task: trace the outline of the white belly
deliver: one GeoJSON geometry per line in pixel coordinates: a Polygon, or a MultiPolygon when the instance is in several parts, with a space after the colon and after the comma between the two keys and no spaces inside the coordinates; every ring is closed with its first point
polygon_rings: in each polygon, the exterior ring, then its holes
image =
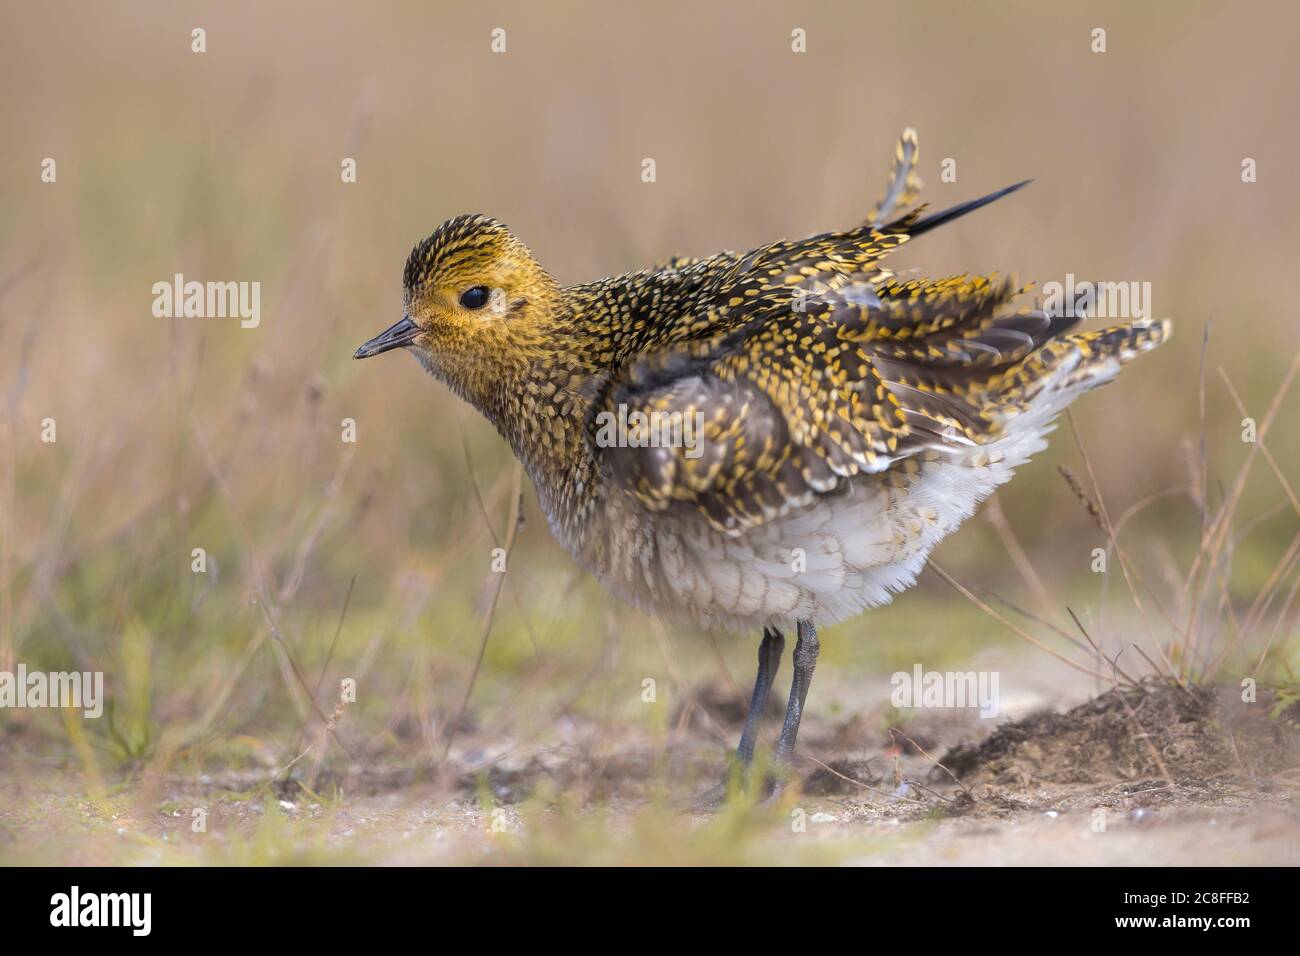
{"type": "Polygon", "coordinates": [[[979,502],[1012,476],[1014,469],[1044,447],[1052,415],[1030,413],[1012,421],[1005,437],[989,444],[927,451],[880,474],[858,476],[844,492],[822,497],[805,508],[735,536],[719,533],[694,513],[650,514],[630,495],[606,501],[602,511],[603,556],[588,566],[607,587],[647,613],[722,630],[792,629],[799,619],[830,625],[887,602],[914,583],[932,549],[974,511],[979,502]]]}

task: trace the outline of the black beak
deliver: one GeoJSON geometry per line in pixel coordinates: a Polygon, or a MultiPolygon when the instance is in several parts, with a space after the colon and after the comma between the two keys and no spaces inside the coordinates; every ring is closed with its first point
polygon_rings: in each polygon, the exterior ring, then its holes
{"type": "Polygon", "coordinates": [[[383,332],[361,345],[354,353],[354,359],[360,359],[370,357],[393,349],[410,345],[421,330],[409,317],[404,316],[401,320],[383,332]]]}

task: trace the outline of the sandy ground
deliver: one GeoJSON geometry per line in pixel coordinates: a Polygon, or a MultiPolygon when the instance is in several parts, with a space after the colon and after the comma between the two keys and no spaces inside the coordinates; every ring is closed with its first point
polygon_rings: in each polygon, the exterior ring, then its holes
{"type": "Polygon", "coordinates": [[[610,801],[597,812],[486,806],[476,799],[450,799],[436,787],[405,787],[388,793],[348,798],[339,804],[307,798],[229,799],[194,787],[178,788],[152,816],[47,791],[32,805],[35,818],[19,823],[8,813],[0,853],[7,863],[358,863],[389,864],[531,863],[554,864],[832,863],[854,865],[1300,865],[1300,803],[1294,794],[1262,794],[1225,786],[1209,794],[1194,788],[1172,790],[1153,781],[1150,785],[1032,792],[1032,805],[1009,807],[1003,798],[973,811],[920,816],[872,796],[824,797],[788,794],[776,804],[703,815],[644,800],[610,801]],[[190,806],[211,806],[206,832],[193,833],[190,806]]]}
{"type": "MultiPolygon", "coordinates": [[[[858,721],[811,723],[798,777],[778,798],[736,796],[719,811],[699,812],[689,804],[725,768],[716,750],[689,739],[666,749],[586,738],[580,725],[568,728],[569,742],[539,751],[497,741],[494,755],[470,739],[452,758],[460,772],[447,777],[397,764],[276,775],[260,769],[158,779],[123,777],[93,797],[68,786],[69,774],[28,772],[5,780],[0,808],[0,859],[20,863],[60,863],[693,864],[831,863],[857,865],[1300,865],[1300,740],[1293,714],[1239,704],[1229,689],[1185,689],[1168,682],[1150,682],[1062,709],[1037,709],[989,730],[968,712],[933,711],[891,732],[874,748],[837,749],[839,740],[861,741],[858,721]]],[[[741,717],[730,696],[703,688],[680,718],[687,728],[707,719],[727,728],[741,717]]]]}

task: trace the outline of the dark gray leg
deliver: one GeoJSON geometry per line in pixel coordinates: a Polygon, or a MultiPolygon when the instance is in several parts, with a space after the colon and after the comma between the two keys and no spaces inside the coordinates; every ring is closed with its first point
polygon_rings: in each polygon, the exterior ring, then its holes
{"type": "MultiPolygon", "coordinates": [[[[748,772],[752,763],[763,713],[770,690],[779,667],[785,644],[783,634],[772,628],[765,628],[758,654],[758,669],[748,712],[732,769],[733,774],[738,771],[738,781],[742,787],[748,787],[748,772]]],[[[710,788],[691,802],[690,808],[696,812],[710,812],[717,809],[727,797],[729,783],[725,782],[710,788]]]]}
{"type": "Polygon", "coordinates": [[[758,654],[758,669],[748,712],[737,751],[737,758],[743,767],[747,768],[752,762],[762,716],[770,690],[779,667],[784,648],[784,638],[779,631],[767,627],[764,631],[758,654]]]}
{"type": "Polygon", "coordinates": [[[786,715],[778,743],[775,758],[778,763],[788,765],[792,762],[800,721],[819,652],[819,644],[814,624],[810,621],[799,621],[797,642],[793,654],[793,677],[786,715]]]}

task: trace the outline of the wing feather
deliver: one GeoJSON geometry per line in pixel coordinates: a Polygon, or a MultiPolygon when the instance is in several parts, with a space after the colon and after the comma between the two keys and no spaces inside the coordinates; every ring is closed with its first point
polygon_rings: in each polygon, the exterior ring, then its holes
{"type": "Polygon", "coordinates": [[[600,460],[612,479],[653,511],[687,507],[703,514],[715,529],[734,534],[805,506],[819,495],[833,492],[860,474],[880,472],[930,446],[978,445],[1000,436],[1006,422],[1046,388],[1088,384],[1167,334],[1167,326],[1138,331],[1132,327],[1069,335],[1077,320],[1013,305],[1024,289],[1012,278],[961,275],[940,279],[900,280],[879,261],[915,234],[986,204],[1009,189],[922,219],[919,208],[883,227],[879,224],[917,198],[916,133],[906,130],[896,152],[890,183],[867,223],[854,229],[769,244],[742,255],[727,253],[703,259],[676,258],[642,286],[653,301],[672,301],[679,310],[642,329],[633,349],[611,373],[593,411],[642,423],[625,444],[602,442],[592,426],[600,460]],[[677,442],[663,443],[664,425],[677,442]]]}

